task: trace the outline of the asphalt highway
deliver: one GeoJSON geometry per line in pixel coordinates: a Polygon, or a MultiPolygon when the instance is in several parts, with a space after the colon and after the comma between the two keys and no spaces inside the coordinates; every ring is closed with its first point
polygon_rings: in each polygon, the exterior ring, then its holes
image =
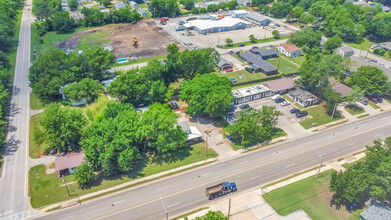
{"type": "Polygon", "coordinates": [[[264,148],[224,162],[216,163],[171,176],[160,180],[145,184],[87,202],[81,205],[40,216],[39,219],[133,219],[148,220],[165,219],[166,215],[163,206],[163,201],[167,208],[168,214],[172,217],[212,203],[221,198],[209,202],[205,195],[205,188],[224,181],[232,181],[237,183],[238,193],[261,185],[300,171],[319,165],[322,157],[325,162],[365,149],[365,146],[370,144],[377,138],[383,139],[391,134],[391,111],[381,114],[333,128],[299,139],[284,142],[264,148]]]}
{"type": "Polygon", "coordinates": [[[20,219],[28,217],[30,207],[28,197],[27,185],[28,149],[29,109],[29,99],[30,89],[28,85],[28,72],[30,64],[30,49],[31,21],[33,20],[31,12],[28,8],[31,8],[31,0],[26,0],[21,22],[16,62],[12,92],[11,109],[9,121],[8,131],[3,169],[0,179],[0,218],[20,219]]]}

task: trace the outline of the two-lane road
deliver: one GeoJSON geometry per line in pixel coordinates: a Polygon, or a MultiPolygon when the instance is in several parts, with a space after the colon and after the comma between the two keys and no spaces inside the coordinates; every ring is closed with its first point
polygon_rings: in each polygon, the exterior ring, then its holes
{"type": "Polygon", "coordinates": [[[384,138],[391,135],[391,112],[382,114],[317,133],[307,137],[286,142],[251,153],[225,162],[213,164],[182,173],[157,181],[142,185],[76,206],[72,208],[62,210],[40,217],[40,219],[135,219],[149,220],[165,219],[165,214],[160,197],[162,197],[171,217],[210,203],[205,196],[205,187],[224,181],[234,181],[238,184],[239,193],[247,189],[253,188],[293,173],[313,167],[319,164],[321,160],[319,156],[323,157],[326,161],[339,158],[357,151],[364,149],[365,145],[370,145],[375,138],[384,138]],[[116,206],[111,206],[113,202],[116,206]]]}
{"type": "Polygon", "coordinates": [[[28,138],[29,120],[29,96],[30,90],[28,84],[28,72],[30,64],[30,48],[31,22],[33,18],[31,14],[31,0],[26,0],[23,12],[20,29],[19,42],[17,53],[12,94],[10,118],[6,143],[6,148],[2,175],[0,178],[0,218],[20,219],[25,218],[29,215],[30,206],[28,198],[27,181],[28,138]]]}

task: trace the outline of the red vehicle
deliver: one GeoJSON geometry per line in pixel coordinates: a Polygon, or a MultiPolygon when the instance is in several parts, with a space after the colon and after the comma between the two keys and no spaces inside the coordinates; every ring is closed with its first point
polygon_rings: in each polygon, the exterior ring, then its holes
{"type": "Polygon", "coordinates": [[[226,69],[225,71],[226,73],[234,71],[233,70],[231,67],[230,69],[226,69]]]}
{"type": "Polygon", "coordinates": [[[169,21],[169,18],[167,17],[162,17],[161,19],[160,17],[160,22],[165,22],[169,21]]]}

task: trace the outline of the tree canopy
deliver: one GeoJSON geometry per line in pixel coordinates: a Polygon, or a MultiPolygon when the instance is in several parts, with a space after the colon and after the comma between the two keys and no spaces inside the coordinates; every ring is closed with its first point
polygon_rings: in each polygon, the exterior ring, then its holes
{"type": "Polygon", "coordinates": [[[320,46],[320,42],[322,37],[322,35],[320,31],[315,31],[311,28],[309,27],[305,27],[299,31],[297,31],[289,36],[289,42],[295,44],[299,47],[304,49],[304,50],[320,46]]]}
{"type": "Polygon", "coordinates": [[[154,18],[163,17],[171,17],[175,16],[180,15],[179,5],[177,1],[175,0],[153,0],[148,4],[148,8],[154,18]]]}
{"type": "Polygon", "coordinates": [[[352,73],[351,78],[346,80],[349,85],[353,86],[357,86],[366,91],[367,94],[382,94],[386,91],[388,78],[383,72],[383,71],[376,67],[372,66],[360,66],[357,70],[357,71],[352,73]]]}
{"type": "Polygon", "coordinates": [[[68,84],[68,86],[64,88],[63,92],[66,96],[67,98],[75,101],[79,101],[83,99],[86,99],[87,103],[89,103],[94,102],[94,101],[100,94],[104,92],[104,90],[103,85],[99,82],[95,80],[89,78],[85,78],[80,81],[80,82],[68,84]]]}

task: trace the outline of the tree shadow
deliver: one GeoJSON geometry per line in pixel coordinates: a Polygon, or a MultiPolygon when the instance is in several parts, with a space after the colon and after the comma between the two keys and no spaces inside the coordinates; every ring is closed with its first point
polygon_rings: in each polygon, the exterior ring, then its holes
{"type": "Polygon", "coordinates": [[[20,113],[20,109],[16,106],[17,105],[13,103],[10,105],[9,114],[10,112],[9,116],[12,117],[13,117],[17,114],[20,113]]]}
{"type": "Polygon", "coordinates": [[[14,135],[10,137],[5,143],[6,150],[5,151],[5,156],[12,155],[18,150],[19,146],[20,143],[21,145],[21,141],[20,140],[16,140],[14,135]]]}

